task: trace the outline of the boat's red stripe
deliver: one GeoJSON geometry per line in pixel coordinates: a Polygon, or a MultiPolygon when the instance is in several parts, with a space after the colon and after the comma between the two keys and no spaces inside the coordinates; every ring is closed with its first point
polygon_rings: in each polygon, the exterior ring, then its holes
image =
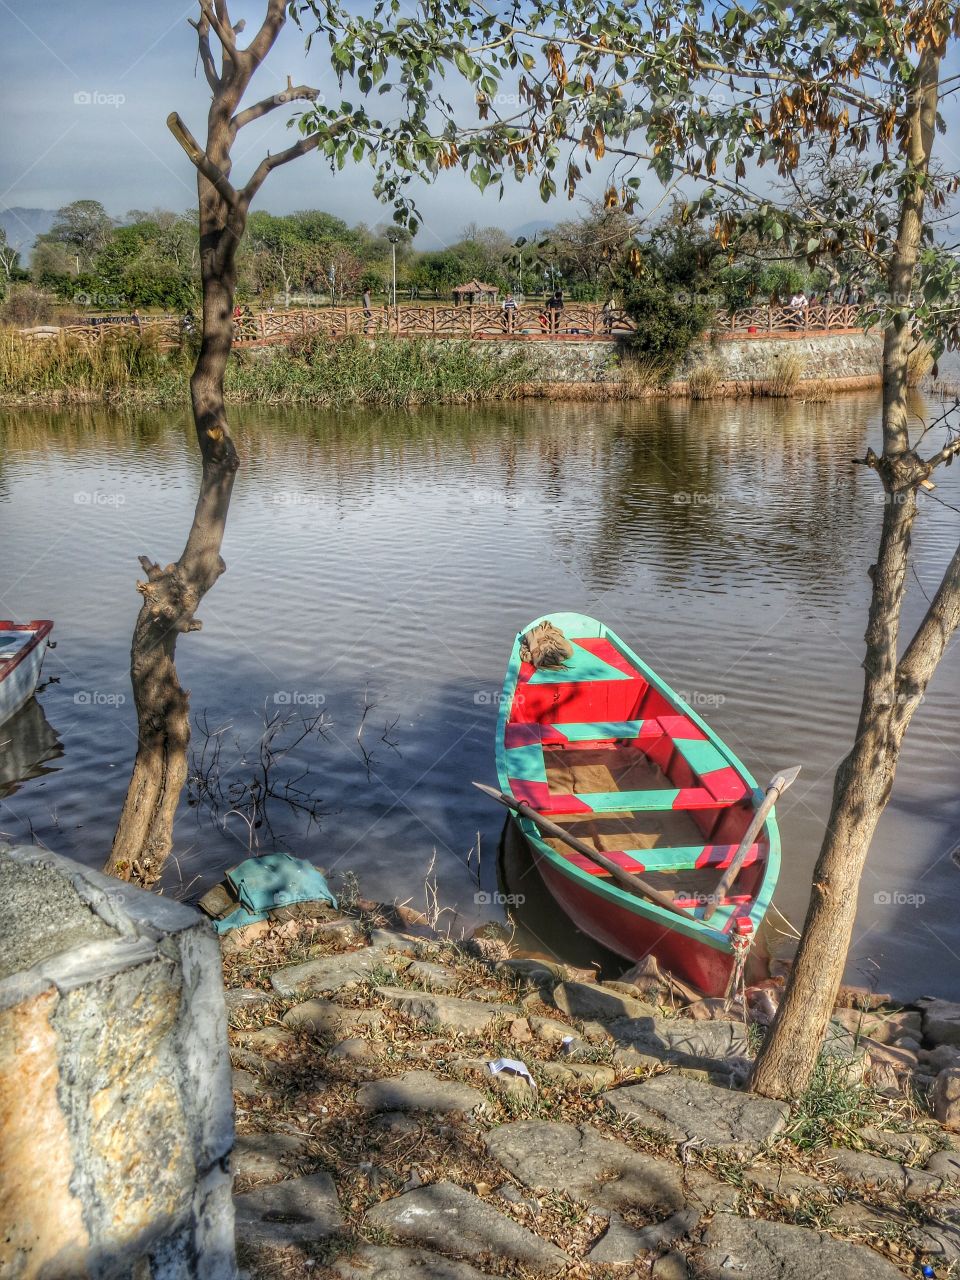
{"type": "Polygon", "coordinates": [[[507,724],[505,728],[504,739],[505,748],[509,748],[546,743],[553,743],[562,744],[568,740],[553,726],[548,724],[515,722],[507,724]]]}
{"type": "Polygon", "coordinates": [[[671,806],[674,810],[685,809],[714,808],[717,802],[710,792],[702,787],[687,786],[680,788],[671,806]]]}
{"type": "MultiPolygon", "coordinates": [[[[722,870],[730,865],[739,846],[732,844],[707,845],[695,863],[696,868],[712,866],[722,870]]],[[[757,862],[761,856],[761,846],[756,843],[750,846],[745,857],[743,865],[748,865],[757,862]]]]}
{"type": "Polygon", "coordinates": [[[750,793],[749,789],[739,773],[732,766],[704,773],[701,777],[701,781],[720,804],[733,804],[750,793]]]}
{"type": "MultiPolygon", "coordinates": [[[[609,876],[609,871],[586,857],[578,853],[563,851],[563,855],[571,864],[588,873],[600,877],[609,876]]],[[[645,871],[645,865],[621,851],[615,851],[603,850],[604,856],[613,861],[624,870],[639,873],[645,871]]]]}
{"type": "Polygon", "coordinates": [[[572,794],[552,794],[547,784],[523,779],[508,778],[510,790],[515,799],[519,800],[544,813],[562,814],[592,812],[589,806],[572,794]]]}
{"type": "Polygon", "coordinates": [[[20,649],[13,657],[0,662],[0,680],[5,679],[28,655],[34,651],[39,643],[46,639],[53,627],[53,622],[49,620],[36,620],[26,624],[18,624],[6,621],[0,622],[0,633],[13,631],[34,633],[31,641],[20,649]]]}
{"type": "Polygon", "coordinates": [[[615,669],[636,678],[645,679],[642,673],[623,656],[608,639],[595,637],[591,638],[572,637],[573,642],[588,652],[602,660],[615,669]]]}
{"type": "Polygon", "coordinates": [[[671,738],[677,740],[706,740],[706,735],[690,720],[684,715],[674,713],[658,715],[658,720],[664,731],[671,738]]]}

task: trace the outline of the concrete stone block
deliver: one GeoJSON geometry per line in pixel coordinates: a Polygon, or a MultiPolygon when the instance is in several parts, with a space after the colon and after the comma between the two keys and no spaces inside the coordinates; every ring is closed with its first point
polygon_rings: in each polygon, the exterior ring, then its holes
{"type": "Polygon", "coordinates": [[[232,1280],[236,1273],[229,1156],[233,1145],[233,1114],[219,945],[210,923],[187,906],[104,876],[42,849],[0,846],[0,1274],[23,1280],[71,1276],[100,1280],[232,1280]]]}

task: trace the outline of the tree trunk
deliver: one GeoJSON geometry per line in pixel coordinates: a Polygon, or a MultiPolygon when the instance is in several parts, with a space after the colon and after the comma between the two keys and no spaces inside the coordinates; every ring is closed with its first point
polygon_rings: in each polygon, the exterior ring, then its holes
{"type": "Polygon", "coordinates": [[[907,146],[908,184],[901,206],[897,241],[887,277],[893,303],[903,311],[885,332],[883,359],[883,454],[878,458],[869,450],[866,460],[882,480],[886,499],[878,560],[870,570],[873,586],[866,637],[864,690],[855,744],[836,772],[830,817],[813,876],[812,892],[798,951],[777,1017],[756,1062],[750,1088],[769,1097],[792,1098],[803,1092],[814,1070],[841,983],[855,920],[860,879],[873,835],[891,793],[903,737],[944,646],[943,622],[955,614],[960,552],[953,560],[936,598],[902,661],[898,665],[898,639],[918,487],[932,469],[910,449],[907,371],[913,334],[906,318],[922,239],[924,187],[933,145],[941,51],[931,44],[919,58],[907,146]]]}
{"type": "Polygon", "coordinates": [[[220,554],[236,470],[240,463],[227,424],[223,392],[224,376],[232,342],[236,277],[235,257],[246,217],[230,210],[205,178],[200,175],[201,269],[203,296],[202,346],[190,382],[192,408],[202,460],[200,492],[186,544],[178,561],[163,568],[140,557],[148,581],[137,585],[144,599],[134,630],[130,670],[138,721],[138,750],[106,873],[150,886],[158,880],[173,844],[173,824],[187,772],[190,733],[188,692],[180,684],[174,661],[178,635],[201,628],[195,615],[200,603],[225,568],[220,554]]]}

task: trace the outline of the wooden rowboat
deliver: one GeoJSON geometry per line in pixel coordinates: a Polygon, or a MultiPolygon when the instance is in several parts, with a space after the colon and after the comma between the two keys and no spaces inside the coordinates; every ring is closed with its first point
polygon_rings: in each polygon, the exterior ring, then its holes
{"type": "Polygon", "coordinates": [[[9,621],[0,621],[0,724],[10,718],[32,697],[38,682],[42,663],[53,622],[48,620],[38,620],[20,625],[9,621]]]}
{"type": "Polygon", "coordinates": [[[504,684],[497,733],[497,768],[501,790],[549,819],[667,897],[682,915],[616,884],[608,871],[544,832],[528,817],[517,818],[538,870],[556,902],[584,933],[632,962],[651,954],[664,966],[708,995],[724,995],[738,961],[753,945],[773,896],[779,870],[781,841],[772,810],[748,850],[732,886],[704,920],[721,876],[733,859],[764,795],[744,765],[678,694],[599,621],[574,613],[557,613],[535,620],[515,640],[504,684]],[[549,620],[573,644],[573,656],[559,667],[537,669],[520,656],[524,633],[549,620]]]}

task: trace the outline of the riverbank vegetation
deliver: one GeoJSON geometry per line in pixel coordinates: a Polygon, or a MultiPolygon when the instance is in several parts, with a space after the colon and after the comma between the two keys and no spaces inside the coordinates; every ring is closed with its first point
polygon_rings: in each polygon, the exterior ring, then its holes
{"type": "MultiPolygon", "coordinates": [[[[466,342],[380,338],[374,343],[358,337],[332,340],[316,336],[262,353],[234,352],[226,369],[225,392],[228,402],[290,405],[398,407],[511,399],[531,379],[531,368],[523,349],[515,348],[493,362],[479,346],[466,342]]],[[[157,333],[118,327],[104,330],[95,341],[75,333],[26,341],[10,329],[0,329],[0,397],[10,402],[39,401],[47,403],[120,402],[145,406],[186,402],[193,353],[188,346],[165,351],[157,333]]]]}
{"type": "MultiPolygon", "coordinates": [[[[281,215],[260,211],[249,214],[248,233],[238,252],[237,298],[254,306],[356,304],[367,287],[378,302],[392,302],[394,257],[398,301],[450,299],[453,288],[473,279],[529,299],[541,298],[559,287],[568,301],[583,302],[647,297],[654,282],[666,283],[680,293],[678,319],[685,324],[691,284],[687,268],[696,267],[696,289],[710,289],[713,305],[737,308],[798,292],[821,294],[833,281],[827,271],[812,269],[800,258],[780,261],[757,241],[745,241],[735,252],[723,251],[704,229],[682,225],[675,210],[650,222],[594,200],[579,214],[523,238],[496,226],[465,225],[448,247],[424,251],[405,229],[351,225],[320,209],[281,215]],[[676,251],[672,262],[663,263],[664,250],[676,251]]],[[[199,239],[196,213],[158,209],[112,218],[97,200],[76,200],[50,215],[52,223],[27,251],[9,247],[0,224],[0,315],[8,323],[48,323],[58,311],[64,318],[153,310],[179,314],[199,303],[199,239]]]]}

